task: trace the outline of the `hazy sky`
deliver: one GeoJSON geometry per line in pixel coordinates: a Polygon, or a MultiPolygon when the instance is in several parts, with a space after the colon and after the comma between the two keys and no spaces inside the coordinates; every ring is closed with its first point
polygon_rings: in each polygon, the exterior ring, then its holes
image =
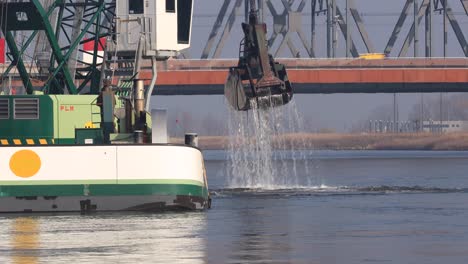
{"type": "MultiPolygon", "coordinates": [[[[393,105],[393,94],[370,95],[366,94],[344,95],[336,95],[295,95],[294,99],[301,114],[318,127],[331,128],[339,130],[345,130],[355,123],[361,120],[366,120],[372,111],[382,105],[393,105]]],[[[366,29],[377,52],[382,52],[385,47],[404,4],[405,0],[355,0],[358,9],[363,18],[366,29]]],[[[202,118],[209,114],[223,118],[227,112],[223,96],[162,96],[153,99],[153,105],[174,112],[191,112],[195,116],[202,118]]],[[[204,47],[223,0],[196,0],[195,4],[192,39],[192,46],[189,53],[192,58],[199,58],[204,47]]],[[[243,19],[243,9],[242,7],[231,35],[222,52],[222,58],[237,58],[238,45],[242,37],[240,25],[243,19]]],[[[435,23],[433,30],[433,56],[442,56],[442,15],[435,13],[433,17],[435,23]]],[[[398,100],[400,119],[404,120],[415,103],[419,102],[420,95],[414,94],[400,94],[398,100]]],[[[326,57],[326,46],[325,15],[317,17],[317,52],[320,57],[326,57]]],[[[468,20],[462,9],[459,1],[449,1],[463,30],[468,26],[468,20]]],[[[449,56],[456,57],[462,56],[461,48],[456,41],[453,31],[449,27],[449,56]]],[[[306,1],[305,14],[302,21],[304,34],[310,39],[310,1],[306,1]]],[[[412,23],[412,17],[408,17],[394,51],[391,55],[397,54],[412,23]]],[[[357,32],[353,31],[353,37],[360,52],[366,52],[357,32]]],[[[339,51],[337,55],[341,56],[345,55],[343,46],[344,41],[340,31],[338,41],[339,51]]],[[[424,51],[424,30],[422,21],[420,30],[421,55],[424,51]]],[[[278,13],[282,12],[281,0],[273,0],[278,13]]],[[[267,14],[266,21],[269,25],[271,31],[272,16],[267,14]]],[[[344,0],[338,0],[338,6],[344,11],[344,0]]],[[[278,57],[287,57],[291,55],[287,51],[281,53],[278,57]]],[[[300,0],[296,0],[292,10],[297,9],[300,0]]],[[[439,97],[434,94],[426,95],[426,99],[439,97]]],[[[230,10],[223,21],[222,30],[230,13],[230,10]]],[[[411,46],[408,56],[413,56],[411,46]]],[[[300,48],[300,42],[296,41],[296,46],[300,48]]],[[[230,1],[232,6],[235,1],[230,1]]],[[[305,55],[305,50],[300,53],[305,55]]]]}

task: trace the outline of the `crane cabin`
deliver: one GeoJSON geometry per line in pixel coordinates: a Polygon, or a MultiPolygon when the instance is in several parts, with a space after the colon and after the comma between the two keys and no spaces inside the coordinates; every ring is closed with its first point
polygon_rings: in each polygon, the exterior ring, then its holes
{"type": "Polygon", "coordinates": [[[125,54],[132,55],[140,49],[143,57],[156,57],[159,59],[164,59],[172,56],[176,56],[179,52],[190,47],[192,18],[193,14],[193,0],[126,0],[122,1],[116,1],[116,18],[115,29],[116,33],[114,43],[108,48],[123,55],[125,54]]]}

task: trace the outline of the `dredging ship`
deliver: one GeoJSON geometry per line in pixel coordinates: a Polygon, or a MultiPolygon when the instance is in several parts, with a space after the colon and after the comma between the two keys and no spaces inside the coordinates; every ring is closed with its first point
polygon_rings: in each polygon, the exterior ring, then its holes
{"type": "Polygon", "coordinates": [[[78,212],[85,213],[103,211],[154,211],[170,209],[200,210],[210,207],[207,179],[202,152],[193,144],[169,144],[165,110],[151,109],[151,96],[157,77],[156,62],[175,56],[190,45],[193,3],[189,0],[143,1],[32,0],[27,2],[5,1],[0,2],[0,27],[8,48],[7,55],[11,63],[5,66],[2,75],[2,92],[0,102],[0,213],[21,212],[78,212]],[[144,60],[152,62],[152,80],[143,80],[138,77],[144,60]],[[7,84],[16,78],[21,79],[22,87],[12,87],[7,84]]]}

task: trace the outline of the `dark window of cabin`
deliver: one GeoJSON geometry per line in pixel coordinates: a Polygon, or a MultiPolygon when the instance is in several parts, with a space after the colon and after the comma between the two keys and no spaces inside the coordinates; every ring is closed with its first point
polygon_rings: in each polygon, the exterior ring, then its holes
{"type": "Polygon", "coordinates": [[[143,14],[144,12],[144,0],[130,0],[128,1],[129,5],[129,14],[143,14]]]}
{"type": "Polygon", "coordinates": [[[175,4],[175,0],[166,0],[166,12],[171,13],[175,13],[176,9],[175,4]]]}
{"type": "Polygon", "coordinates": [[[193,0],[178,0],[177,8],[178,24],[178,43],[181,44],[188,44],[190,39],[191,20],[192,16],[192,4],[193,0]]]}

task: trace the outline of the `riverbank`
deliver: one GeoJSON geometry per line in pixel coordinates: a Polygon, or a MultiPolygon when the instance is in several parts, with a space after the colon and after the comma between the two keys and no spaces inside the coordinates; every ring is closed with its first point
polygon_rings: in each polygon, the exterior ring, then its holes
{"type": "MultiPolygon", "coordinates": [[[[379,134],[359,133],[302,133],[300,134],[287,134],[273,140],[273,146],[279,149],[283,148],[288,149],[292,148],[296,149],[339,150],[468,150],[468,133],[450,133],[442,134],[420,133],[379,134]],[[278,142],[284,142],[284,144],[278,144],[278,142]]],[[[201,136],[199,139],[200,148],[206,150],[213,150],[226,149],[229,144],[227,136],[201,136]]],[[[177,143],[182,143],[183,139],[176,138],[171,141],[177,143]]]]}

